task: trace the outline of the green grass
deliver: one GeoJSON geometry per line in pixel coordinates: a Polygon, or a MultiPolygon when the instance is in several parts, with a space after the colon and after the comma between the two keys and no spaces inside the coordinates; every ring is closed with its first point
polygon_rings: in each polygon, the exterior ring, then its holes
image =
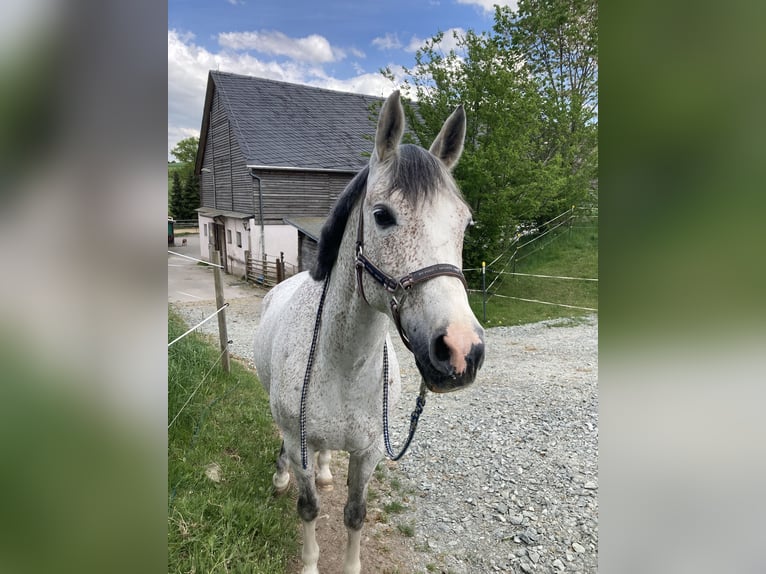
{"type": "MultiPolygon", "coordinates": [[[[529,245],[519,253],[520,258],[514,272],[541,275],[598,278],[598,228],[594,226],[569,230],[564,227],[560,231],[552,233],[529,245]]],[[[492,290],[502,295],[598,309],[598,282],[554,279],[506,275],[501,275],[492,290]]],[[[469,293],[469,301],[476,316],[484,326],[516,325],[557,318],[576,318],[593,312],[497,297],[488,298],[486,305],[486,321],[483,320],[482,293],[469,293]]],[[[503,268],[505,261],[501,259],[487,270],[487,286],[503,268]]],[[[471,288],[481,288],[481,278],[474,275],[471,279],[471,288]]],[[[514,270],[508,265],[506,272],[514,270]]]]}
{"type": "Polygon", "coordinates": [[[391,503],[384,505],[383,510],[388,514],[397,514],[401,513],[405,511],[407,507],[397,501],[392,501],[391,503]]]}
{"type": "MultiPolygon", "coordinates": [[[[181,412],[168,431],[168,573],[230,573],[239,572],[282,573],[289,558],[298,552],[295,498],[288,496],[276,498],[272,495],[271,479],[280,442],[271,419],[266,393],[254,375],[236,361],[231,362],[231,374],[224,373],[219,364],[211,370],[219,356],[217,347],[193,333],[168,349],[168,421],[181,412]],[[220,480],[216,482],[206,476],[206,467],[216,463],[220,469],[220,480]],[[204,381],[187,405],[183,406],[203,377],[204,381]]],[[[168,341],[186,331],[186,326],[177,314],[169,309],[168,341]]]]}

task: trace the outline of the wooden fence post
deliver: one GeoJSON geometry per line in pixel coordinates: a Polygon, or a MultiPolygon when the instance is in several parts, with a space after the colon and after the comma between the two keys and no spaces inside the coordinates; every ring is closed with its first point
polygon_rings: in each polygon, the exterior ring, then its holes
{"type": "MultiPolygon", "coordinates": [[[[228,336],[224,309],[219,312],[217,317],[218,321],[219,339],[220,346],[222,353],[221,363],[226,374],[230,372],[230,366],[228,348],[228,336]]],[[[224,304],[224,297],[221,271],[221,267],[214,267],[214,281],[215,287],[216,309],[220,309],[224,304]]],[[[214,265],[221,265],[221,258],[219,250],[211,253],[214,265]]]]}

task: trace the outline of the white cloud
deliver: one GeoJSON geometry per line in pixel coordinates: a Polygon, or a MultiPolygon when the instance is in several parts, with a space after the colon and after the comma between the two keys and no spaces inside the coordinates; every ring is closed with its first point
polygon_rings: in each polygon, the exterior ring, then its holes
{"type": "MultiPolygon", "coordinates": [[[[325,72],[320,63],[297,60],[279,61],[258,59],[245,52],[224,49],[215,53],[196,44],[194,35],[174,30],[168,30],[168,151],[182,139],[199,133],[209,70],[216,70],[326,88],[386,97],[394,88],[394,84],[378,73],[366,73],[359,67],[355,67],[356,76],[345,79],[338,79],[325,72]]],[[[402,74],[401,66],[390,66],[395,74],[402,74]]]]}
{"type": "Polygon", "coordinates": [[[423,47],[426,41],[416,36],[412,36],[410,41],[405,50],[409,52],[414,52],[423,47]]]}
{"type": "Polygon", "coordinates": [[[244,0],[227,0],[228,3],[235,6],[238,5],[243,5],[245,4],[244,0]]]}
{"type": "Polygon", "coordinates": [[[457,0],[457,4],[473,5],[477,6],[485,12],[494,12],[494,5],[509,6],[513,11],[517,10],[518,0],[457,0]]]}
{"type": "Polygon", "coordinates": [[[396,33],[386,33],[385,36],[379,37],[374,38],[371,43],[375,46],[380,49],[386,50],[395,49],[400,49],[402,45],[396,33]]]}
{"type": "MultiPolygon", "coordinates": [[[[445,53],[447,53],[451,50],[460,51],[458,44],[458,39],[465,37],[466,31],[462,28],[458,27],[456,28],[450,28],[444,32],[441,42],[439,43],[438,48],[445,53]]],[[[427,40],[422,39],[414,35],[405,49],[407,52],[414,52],[423,47],[427,40]]]]}
{"type": "Polygon", "coordinates": [[[220,33],[217,40],[221,46],[235,50],[252,50],[259,53],[272,55],[283,56],[299,61],[322,63],[337,61],[345,58],[345,51],[332,47],[326,38],[317,34],[312,34],[303,38],[292,38],[279,31],[254,31],[250,32],[238,32],[220,33]]]}
{"type": "Polygon", "coordinates": [[[201,125],[201,117],[209,70],[219,70],[268,78],[277,80],[300,83],[304,82],[306,74],[305,68],[300,63],[288,62],[282,63],[262,61],[247,54],[223,51],[215,53],[195,44],[193,34],[168,30],[168,150],[172,149],[179,140],[188,137],[190,128],[197,136],[201,125]]]}
{"type": "Polygon", "coordinates": [[[315,86],[335,90],[385,97],[389,95],[395,88],[394,84],[378,73],[367,73],[346,79],[340,79],[329,76],[318,76],[308,83],[315,86]]]}

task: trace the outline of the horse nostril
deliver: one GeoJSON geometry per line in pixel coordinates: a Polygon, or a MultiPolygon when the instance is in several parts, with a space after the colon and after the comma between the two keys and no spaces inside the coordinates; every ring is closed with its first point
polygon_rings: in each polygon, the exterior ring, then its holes
{"type": "Polygon", "coordinates": [[[450,350],[445,341],[444,334],[435,339],[433,348],[434,354],[434,358],[439,361],[450,361],[450,350]]]}
{"type": "Polygon", "coordinates": [[[431,357],[433,364],[443,372],[449,375],[453,370],[452,366],[450,365],[451,351],[445,340],[445,335],[441,335],[433,339],[430,350],[431,357]]]}
{"type": "Polygon", "coordinates": [[[469,363],[473,366],[474,370],[478,370],[482,366],[484,359],[484,353],[485,347],[483,343],[484,342],[473,345],[470,353],[467,359],[469,363]]]}

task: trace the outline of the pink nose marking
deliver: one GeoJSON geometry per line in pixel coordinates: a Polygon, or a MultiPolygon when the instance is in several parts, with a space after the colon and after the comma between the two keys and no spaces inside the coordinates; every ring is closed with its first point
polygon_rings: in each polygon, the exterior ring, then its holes
{"type": "Polygon", "coordinates": [[[481,343],[481,339],[471,326],[462,324],[454,325],[448,327],[443,340],[450,353],[450,363],[455,369],[457,375],[462,375],[467,369],[466,356],[470,353],[472,346],[481,343]]]}

